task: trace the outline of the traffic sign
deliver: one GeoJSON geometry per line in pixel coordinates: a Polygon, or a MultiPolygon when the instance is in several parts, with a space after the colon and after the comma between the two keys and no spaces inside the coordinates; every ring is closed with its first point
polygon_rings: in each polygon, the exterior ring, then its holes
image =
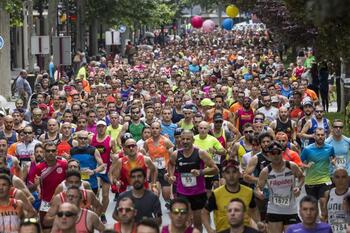
{"type": "Polygon", "coordinates": [[[120,33],[124,33],[126,30],[126,26],[124,25],[120,25],[118,30],[120,33]]]}
{"type": "Polygon", "coordinates": [[[120,39],[120,32],[118,31],[106,31],[105,34],[105,41],[106,45],[119,45],[121,44],[120,39]]]}
{"type": "Polygon", "coordinates": [[[4,40],[2,36],[0,36],[0,49],[2,49],[4,45],[4,40]]]}
{"type": "Polygon", "coordinates": [[[38,54],[49,54],[50,52],[49,36],[32,36],[31,39],[31,52],[33,55],[38,54]]]}
{"type": "Polygon", "coordinates": [[[71,57],[71,37],[69,36],[61,36],[59,37],[54,37],[52,38],[53,54],[53,61],[55,65],[71,65],[72,60],[71,57]]]}

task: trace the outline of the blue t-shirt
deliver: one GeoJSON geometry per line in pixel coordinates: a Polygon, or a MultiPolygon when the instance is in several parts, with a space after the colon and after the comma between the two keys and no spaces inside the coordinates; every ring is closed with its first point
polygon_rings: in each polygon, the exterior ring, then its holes
{"type": "Polygon", "coordinates": [[[175,144],[175,139],[174,134],[177,127],[177,125],[173,123],[171,123],[168,125],[161,123],[161,134],[164,135],[168,135],[169,138],[172,143],[175,144]]]}
{"type": "Polygon", "coordinates": [[[336,159],[336,162],[334,167],[333,165],[332,174],[336,167],[342,167],[347,169],[349,174],[350,174],[350,165],[349,161],[350,161],[349,157],[350,143],[350,138],[344,136],[343,135],[341,140],[337,141],[331,136],[330,137],[326,139],[325,143],[329,144],[333,146],[336,159]]]}
{"type": "Polygon", "coordinates": [[[287,230],[286,233],[332,233],[332,230],[330,226],[326,223],[320,222],[321,223],[316,223],[316,224],[315,228],[309,229],[310,228],[305,228],[303,224],[301,223],[290,225],[287,230]]]}
{"type": "Polygon", "coordinates": [[[326,143],[321,147],[317,147],[314,143],[303,149],[301,156],[302,161],[307,163],[311,162],[315,163],[311,167],[306,170],[305,183],[307,185],[314,185],[327,183],[331,181],[330,178],[329,171],[331,164],[331,160],[334,155],[334,149],[332,145],[326,143]]]}

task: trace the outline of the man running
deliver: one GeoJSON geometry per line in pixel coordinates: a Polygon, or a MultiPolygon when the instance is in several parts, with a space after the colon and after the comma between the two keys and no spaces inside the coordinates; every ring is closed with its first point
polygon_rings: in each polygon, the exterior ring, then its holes
{"type": "Polygon", "coordinates": [[[133,199],[128,197],[123,197],[118,203],[116,207],[116,212],[115,210],[117,222],[115,223],[113,228],[115,232],[125,232],[136,233],[136,226],[135,217],[137,213],[134,203],[133,199]]]}
{"type": "Polygon", "coordinates": [[[188,130],[184,130],[181,135],[183,148],[172,153],[168,167],[168,171],[169,181],[173,184],[176,180],[176,187],[177,195],[185,197],[190,201],[194,226],[201,231],[202,230],[201,211],[205,205],[207,199],[204,175],[216,175],[219,171],[213,160],[212,160],[207,152],[194,147],[194,136],[192,131],[188,130]]]}
{"type": "Polygon", "coordinates": [[[297,212],[297,208],[296,197],[299,196],[301,190],[304,183],[304,177],[302,172],[298,166],[294,163],[289,161],[284,161],[282,157],[282,146],[277,142],[275,141],[269,146],[267,155],[271,158],[271,163],[260,172],[259,179],[256,188],[257,197],[262,200],[265,198],[263,191],[266,183],[269,189],[269,198],[267,212],[268,232],[273,233],[279,233],[284,231],[288,225],[300,222],[297,212]],[[296,185],[296,179],[298,180],[296,185]]]}
{"type": "Polygon", "coordinates": [[[168,138],[160,134],[161,132],[161,123],[157,121],[151,124],[151,138],[147,139],[144,144],[144,150],[149,156],[152,160],[158,170],[158,175],[157,179],[159,183],[162,190],[162,195],[165,201],[168,201],[170,198],[170,185],[166,180],[165,182],[164,176],[166,172],[167,165],[169,162],[169,156],[173,151],[174,146],[168,138]]]}

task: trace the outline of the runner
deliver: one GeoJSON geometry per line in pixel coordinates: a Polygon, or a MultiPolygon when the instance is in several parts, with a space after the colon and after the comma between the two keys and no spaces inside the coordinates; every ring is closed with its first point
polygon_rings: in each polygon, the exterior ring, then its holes
{"type": "Polygon", "coordinates": [[[124,197],[119,201],[115,212],[117,216],[116,215],[117,222],[115,223],[113,228],[115,232],[120,233],[125,232],[136,233],[136,228],[135,217],[137,212],[136,212],[134,204],[133,199],[128,197],[124,197]]]}
{"type": "Polygon", "coordinates": [[[244,203],[244,205],[249,207],[249,214],[247,211],[244,216],[244,226],[251,226],[260,221],[260,217],[255,201],[255,197],[252,189],[246,186],[239,183],[239,179],[241,175],[240,171],[239,164],[236,160],[230,159],[228,160],[224,160],[222,164],[222,175],[225,180],[225,185],[221,186],[213,191],[207,202],[206,207],[202,211],[202,219],[203,223],[208,233],[217,232],[221,232],[229,227],[229,222],[227,214],[227,207],[232,199],[236,198],[240,198],[244,203]],[[214,221],[215,229],[211,229],[210,218],[210,212],[214,210],[214,221]],[[256,222],[252,225],[251,217],[256,222]]]}
{"type": "Polygon", "coordinates": [[[120,134],[120,136],[125,135],[123,134],[127,132],[131,133],[136,142],[141,139],[142,131],[142,130],[145,126],[145,125],[141,120],[141,116],[140,118],[141,113],[141,109],[138,107],[133,107],[130,109],[131,117],[131,121],[124,123],[123,128],[120,134]]]}
{"type": "Polygon", "coordinates": [[[342,167],[335,169],[333,176],[333,182],[335,187],[331,189],[325,193],[325,200],[326,198],[325,206],[321,206],[321,217],[323,221],[327,221],[331,225],[333,233],[345,233],[348,225],[349,225],[350,214],[346,210],[344,207],[344,201],[346,196],[350,195],[349,178],[348,173],[346,169],[342,167]]]}
{"type": "Polygon", "coordinates": [[[100,155],[103,162],[104,168],[105,170],[98,174],[98,176],[100,179],[102,190],[102,203],[103,207],[101,216],[101,220],[104,224],[108,223],[106,218],[105,213],[108,207],[109,200],[110,182],[108,176],[109,171],[112,159],[112,153],[115,153],[114,149],[115,145],[115,141],[112,140],[110,136],[106,134],[107,125],[105,121],[99,120],[96,124],[96,129],[97,133],[92,138],[90,145],[94,147],[98,150],[100,155]]]}
{"type": "Polygon", "coordinates": [[[249,123],[247,123],[242,127],[243,131],[243,136],[239,141],[234,144],[230,155],[231,158],[236,160],[240,162],[241,164],[243,155],[251,151],[252,149],[251,140],[254,135],[254,131],[252,125],[249,123]]]}
{"type": "Polygon", "coordinates": [[[167,201],[170,199],[170,185],[164,178],[165,172],[166,174],[167,165],[169,162],[169,156],[173,151],[174,146],[168,138],[160,134],[161,130],[161,123],[157,121],[151,124],[151,138],[147,139],[144,144],[144,149],[147,154],[152,160],[157,168],[158,172],[157,182],[158,181],[161,189],[164,200],[167,201]]]}
{"type": "Polygon", "coordinates": [[[301,170],[295,163],[288,161],[284,161],[282,155],[283,149],[282,145],[275,141],[269,145],[267,153],[272,162],[267,167],[263,168],[259,175],[259,179],[256,188],[256,193],[258,198],[264,201],[265,197],[263,191],[264,190],[266,183],[269,189],[269,198],[267,212],[268,232],[273,233],[279,233],[285,231],[288,226],[300,222],[297,212],[297,208],[296,197],[298,197],[304,184],[304,176],[301,170]]]}
{"type": "Polygon", "coordinates": [[[170,211],[169,215],[171,220],[170,224],[162,227],[161,233],[179,232],[190,233],[198,233],[201,232],[197,229],[192,227],[193,226],[188,226],[188,222],[190,221],[189,216],[190,218],[190,204],[188,200],[183,198],[174,198],[170,203],[170,211]]]}
{"type": "Polygon", "coordinates": [[[56,119],[49,119],[47,122],[47,132],[40,135],[41,136],[37,139],[43,143],[48,142],[53,142],[56,144],[58,143],[61,137],[60,133],[59,132],[59,125],[56,119]]]}
{"type": "Polygon", "coordinates": [[[177,195],[185,197],[190,201],[194,226],[201,231],[202,229],[202,225],[200,213],[205,205],[207,199],[205,187],[205,180],[204,175],[214,175],[218,174],[218,169],[214,162],[206,151],[201,150],[193,146],[194,140],[193,132],[188,130],[184,130],[181,135],[183,149],[179,149],[171,154],[168,169],[168,175],[170,183],[174,183],[176,180],[176,187],[177,195]]]}

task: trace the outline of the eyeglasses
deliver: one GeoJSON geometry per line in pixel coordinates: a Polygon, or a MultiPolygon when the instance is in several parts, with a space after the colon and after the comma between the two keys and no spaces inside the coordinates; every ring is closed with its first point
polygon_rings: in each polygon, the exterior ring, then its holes
{"type": "Polygon", "coordinates": [[[248,130],[250,131],[244,131],[245,135],[247,133],[252,134],[250,133],[254,133],[254,131],[252,130],[248,130]]]}
{"type": "Polygon", "coordinates": [[[325,111],[319,110],[314,111],[317,113],[323,113],[325,111]]]}
{"type": "Polygon", "coordinates": [[[224,122],[221,120],[216,120],[218,121],[214,121],[214,123],[217,123],[220,124],[224,122]]]}
{"type": "Polygon", "coordinates": [[[125,208],[119,207],[118,206],[117,211],[121,213],[125,211],[127,213],[128,213],[134,210],[134,208],[130,207],[125,208]]]}
{"type": "Polygon", "coordinates": [[[264,121],[263,118],[255,118],[254,121],[254,123],[262,123],[264,121]]]}
{"type": "Polygon", "coordinates": [[[28,135],[32,134],[34,132],[23,132],[23,134],[28,135]]]}
{"type": "Polygon", "coordinates": [[[137,145],[135,144],[131,144],[129,145],[125,145],[126,148],[131,149],[135,148],[137,145]]]}
{"type": "Polygon", "coordinates": [[[39,223],[39,220],[36,218],[24,218],[22,222],[24,223],[28,223],[37,224],[39,223]]]}
{"type": "Polygon", "coordinates": [[[53,150],[46,150],[47,153],[55,153],[56,151],[56,149],[51,149],[53,150]]]}
{"type": "Polygon", "coordinates": [[[333,126],[333,128],[342,129],[344,127],[342,126],[333,126]]]}
{"type": "Polygon", "coordinates": [[[73,217],[77,215],[76,213],[68,211],[60,211],[62,212],[58,212],[57,215],[57,216],[61,218],[62,217],[64,216],[69,217],[73,217]]]}
{"type": "Polygon", "coordinates": [[[172,209],[171,212],[172,214],[179,215],[185,215],[189,212],[188,211],[187,209],[182,209],[174,208],[176,209],[172,209]]]}

